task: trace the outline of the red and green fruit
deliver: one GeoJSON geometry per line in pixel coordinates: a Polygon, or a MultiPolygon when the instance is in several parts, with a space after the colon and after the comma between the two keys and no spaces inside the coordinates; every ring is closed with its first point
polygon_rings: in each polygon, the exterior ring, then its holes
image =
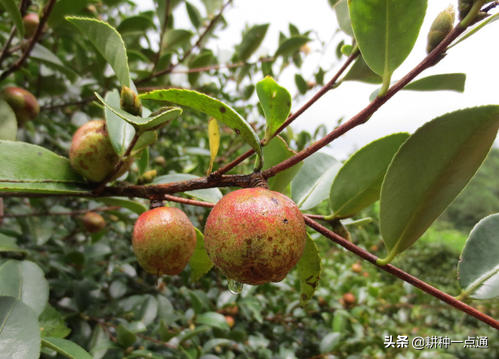
{"type": "Polygon", "coordinates": [[[152,274],[160,275],[164,274],[173,275],[180,273],[185,267],[189,261],[193,253],[196,246],[196,235],[194,227],[184,212],[177,208],[169,207],[158,207],[142,213],[137,220],[134,227],[132,243],[134,252],[140,265],[146,271],[152,274]]]}
{"type": "Polygon", "coordinates": [[[205,228],[205,247],[209,256],[213,262],[228,278],[241,283],[256,284],[281,281],[300,259],[306,242],[306,229],[303,216],[294,202],[283,194],[263,188],[248,188],[232,192],[223,197],[215,206],[208,217],[205,228]]]}
{"type": "Polygon", "coordinates": [[[34,34],[39,25],[40,21],[38,14],[34,13],[29,13],[23,17],[23,21],[25,32],[25,38],[31,38],[34,34]]]}
{"type": "Polygon", "coordinates": [[[4,100],[8,103],[13,110],[19,123],[21,126],[26,122],[35,118],[36,118],[40,110],[38,102],[35,96],[30,92],[22,88],[16,87],[6,87],[3,91],[3,96],[4,100]]]}
{"type": "Polygon", "coordinates": [[[82,218],[82,222],[86,230],[91,233],[95,233],[100,231],[101,230],[106,226],[106,222],[104,218],[98,213],[94,212],[87,212],[82,218]]]}

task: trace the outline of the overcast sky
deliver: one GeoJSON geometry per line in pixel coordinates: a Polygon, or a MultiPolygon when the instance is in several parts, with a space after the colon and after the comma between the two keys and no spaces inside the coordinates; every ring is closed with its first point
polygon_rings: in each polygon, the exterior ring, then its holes
{"type": "MultiPolygon", "coordinates": [[[[341,159],[371,141],[384,135],[401,131],[412,132],[426,122],[442,114],[463,108],[486,104],[497,104],[499,97],[499,52],[498,39],[499,21],[496,21],[449,51],[447,56],[436,66],[425,71],[420,77],[441,73],[463,72],[467,74],[465,90],[463,94],[448,91],[426,92],[402,91],[376,112],[369,122],[352,130],[332,143],[327,151],[341,159]]],[[[271,23],[264,42],[253,58],[257,58],[259,54],[273,53],[277,47],[279,30],[288,34],[288,23],[292,22],[303,32],[307,30],[314,30],[313,41],[309,43],[313,53],[306,59],[306,65],[301,72],[306,79],[313,80],[313,73],[319,64],[328,70],[335,61],[335,46],[342,37],[337,35],[331,42],[337,27],[336,17],[327,0],[315,0],[306,2],[297,0],[235,0],[225,13],[229,26],[219,34],[219,39],[209,45],[222,51],[232,51],[234,45],[240,42],[242,29],[247,24],[271,23]],[[324,49],[324,43],[330,44],[324,49]]],[[[327,94],[292,124],[295,130],[307,129],[312,131],[322,122],[331,130],[339,117],[347,119],[367,105],[369,96],[378,86],[356,82],[347,82],[327,94]]],[[[427,12],[420,36],[412,52],[402,66],[395,71],[392,80],[396,80],[404,75],[425,56],[426,35],[433,20],[438,13],[452,4],[457,8],[457,1],[429,0],[427,12]]],[[[294,83],[295,69],[289,67],[278,81],[284,86],[289,89],[292,95],[297,93],[294,83]]],[[[177,11],[175,27],[190,28],[190,23],[184,11],[177,11]]],[[[293,109],[297,109],[313,95],[313,90],[293,103],[293,109]]],[[[141,1],[141,7],[152,7],[152,0],[141,1]]],[[[340,63],[325,76],[326,82],[340,65],[340,63]]],[[[190,0],[194,4],[200,4],[199,9],[204,9],[199,0],[190,0]]]]}

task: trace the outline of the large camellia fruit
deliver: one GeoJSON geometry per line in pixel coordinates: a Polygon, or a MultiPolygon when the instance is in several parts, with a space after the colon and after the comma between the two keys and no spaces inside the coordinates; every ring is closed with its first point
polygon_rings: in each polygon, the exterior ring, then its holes
{"type": "Polygon", "coordinates": [[[228,194],[219,201],[210,213],[205,226],[205,247],[209,256],[213,262],[228,278],[242,283],[253,284],[262,284],[270,281],[275,282],[281,281],[300,259],[306,243],[306,229],[303,216],[294,202],[283,194],[262,188],[251,188],[234,191],[228,194]]]}
{"type": "Polygon", "coordinates": [[[22,88],[16,87],[6,87],[3,91],[3,97],[13,110],[20,125],[22,125],[26,122],[35,119],[39,113],[40,108],[38,102],[36,98],[33,94],[26,90],[22,88]]]}
{"type": "Polygon", "coordinates": [[[113,171],[119,160],[118,156],[115,152],[110,141],[104,120],[92,120],[80,127],[75,133],[73,137],[69,156],[71,165],[75,170],[86,178],[93,182],[99,182],[105,179],[113,171]]]}
{"type": "Polygon", "coordinates": [[[134,252],[140,265],[148,272],[152,274],[160,275],[164,274],[173,275],[180,273],[185,267],[189,261],[193,253],[196,246],[196,235],[194,227],[184,212],[177,208],[169,207],[158,207],[142,213],[137,220],[134,227],[132,243],[134,252]]]}

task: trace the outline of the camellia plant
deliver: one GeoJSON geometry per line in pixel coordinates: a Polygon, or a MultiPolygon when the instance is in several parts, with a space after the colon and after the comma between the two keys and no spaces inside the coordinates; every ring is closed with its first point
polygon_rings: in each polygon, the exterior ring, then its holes
{"type": "MultiPolygon", "coordinates": [[[[205,310],[207,300],[226,277],[230,293],[243,293],[251,285],[275,285],[285,289],[284,277],[296,275],[299,300],[286,309],[286,315],[312,303],[327,262],[318,246],[318,233],[370,264],[353,263],[352,272],[368,277],[363,268],[370,265],[427,293],[473,319],[499,330],[499,321],[464,302],[468,299],[490,299],[499,297],[499,215],[493,214],[479,222],[469,236],[457,267],[461,292],[456,298],[390,263],[413,245],[425,232],[468,183],[487,156],[499,130],[499,104],[462,109],[436,117],[412,133],[394,133],[367,144],[342,163],[320,150],[352,129],[374,119],[373,114],[400,91],[463,91],[466,75],[461,73],[445,73],[423,77],[428,68],[445,68],[446,53],[498,18],[496,0],[460,0],[457,9],[445,8],[436,17],[428,34],[419,33],[428,8],[426,0],[329,0],[346,39],[338,43],[337,56],[342,63],[333,75],[319,67],[312,83],[298,73],[308,54],[311,35],[290,24],[288,35],[281,33],[276,51],[256,59],[256,54],[271,24],[259,24],[246,29],[228,64],[219,62],[216,34],[227,21],[223,14],[233,1],[203,0],[204,10],[185,0],[155,0],[156,11],[139,11],[130,1],[0,1],[2,25],[0,29],[0,262],[0,358],[28,358],[64,356],[71,358],[199,357],[226,344],[243,357],[253,357],[240,343],[257,346],[255,336],[238,341],[237,335],[190,346],[190,340],[210,330],[224,332],[237,328],[238,307],[230,304],[217,312],[205,310]],[[288,125],[300,119],[326,92],[337,91],[349,80],[379,85],[367,105],[328,133],[293,133],[288,125]],[[381,257],[364,249],[350,229],[364,220],[353,219],[379,200],[379,229],[386,251],[381,257]],[[188,323],[183,333],[168,324],[177,321],[166,296],[179,286],[192,305],[183,307],[188,323]],[[406,60],[418,37],[427,37],[427,51],[417,65],[403,76],[395,78],[394,71],[406,60]],[[279,74],[291,67],[296,70],[295,80],[300,96],[309,96],[302,106],[294,109],[290,92],[279,84],[279,74]],[[98,314],[94,301],[119,303],[122,316],[116,316],[111,305],[98,314]],[[174,14],[186,12],[193,31],[182,28],[174,14]],[[69,222],[50,221],[38,216],[69,217],[69,222]],[[151,348],[136,344],[138,338],[151,342],[151,348]],[[153,326],[159,338],[143,332],[153,326]],[[124,253],[116,263],[108,258],[124,253]]],[[[353,309],[362,300],[346,289],[340,296],[344,311],[353,309]]],[[[333,335],[321,343],[321,353],[333,352],[340,336],[333,335]]],[[[246,310],[262,320],[250,293],[246,310]]],[[[327,313],[329,304],[320,296],[319,309],[327,313]]],[[[342,327],[340,313],[333,321],[333,329],[342,327]]]]}

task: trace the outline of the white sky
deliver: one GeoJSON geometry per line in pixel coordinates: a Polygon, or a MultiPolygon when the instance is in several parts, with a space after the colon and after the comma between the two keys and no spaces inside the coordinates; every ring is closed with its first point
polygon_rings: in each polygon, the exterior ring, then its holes
{"type": "MultiPolygon", "coordinates": [[[[469,39],[452,48],[440,63],[424,72],[420,77],[441,73],[463,72],[467,74],[465,90],[463,94],[448,91],[428,92],[402,91],[394,96],[391,100],[375,113],[369,122],[352,130],[332,143],[328,149],[331,154],[341,159],[369,142],[386,134],[402,131],[412,132],[426,122],[442,114],[459,109],[473,106],[498,103],[499,85],[499,52],[498,39],[499,21],[490,24],[469,39]]],[[[328,70],[336,60],[335,47],[342,35],[330,41],[337,28],[336,16],[326,0],[311,0],[307,2],[296,0],[234,0],[233,4],[224,13],[229,25],[225,30],[218,32],[219,39],[211,43],[212,48],[231,53],[234,46],[241,41],[241,32],[245,25],[271,23],[266,37],[260,49],[251,59],[272,53],[277,47],[279,30],[289,35],[288,23],[292,21],[301,31],[314,30],[312,38],[317,39],[309,43],[313,53],[305,59],[306,66],[300,71],[306,79],[313,80],[313,73],[319,64],[328,70]],[[325,49],[321,42],[329,45],[325,49]]],[[[378,86],[355,82],[346,82],[336,89],[329,92],[293,123],[293,129],[298,131],[304,129],[312,131],[320,124],[325,123],[330,131],[341,116],[347,119],[362,109],[368,102],[369,95],[378,86]]],[[[457,9],[457,1],[429,0],[427,12],[418,41],[408,59],[394,74],[392,81],[401,77],[419,62],[425,56],[426,35],[433,20],[437,14],[452,4],[457,9]]],[[[280,84],[286,87],[293,95],[297,93],[294,83],[295,68],[289,66],[279,79],[280,84]]],[[[175,27],[187,28],[191,25],[181,4],[175,18],[175,27]]],[[[293,109],[297,109],[311,97],[316,90],[312,90],[294,102],[293,109]]],[[[324,77],[327,82],[341,64],[339,63],[324,77]]],[[[152,0],[140,1],[142,7],[152,8],[152,0]]],[[[205,10],[198,0],[190,0],[194,4],[205,10]]]]}

